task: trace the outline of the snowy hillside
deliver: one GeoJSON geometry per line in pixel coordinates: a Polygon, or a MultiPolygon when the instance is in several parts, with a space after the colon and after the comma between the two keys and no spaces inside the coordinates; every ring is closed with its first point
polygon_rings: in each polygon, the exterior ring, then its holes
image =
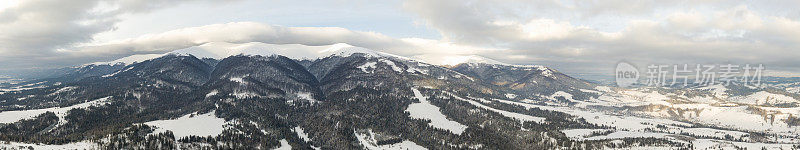
{"type": "Polygon", "coordinates": [[[535,65],[513,65],[474,55],[422,55],[408,58],[344,44],[313,46],[288,44],[241,43],[208,43],[161,54],[135,55],[108,62],[100,62],[72,68],[58,78],[2,83],[0,94],[0,140],[11,141],[3,146],[31,146],[35,143],[44,143],[38,147],[98,146],[109,149],[185,148],[190,149],[216,148],[225,149],[442,149],[630,149],[779,148],[800,148],[800,100],[800,95],[790,89],[796,84],[785,83],[761,87],[725,86],[719,85],[678,88],[657,88],[653,87],[625,88],[604,86],[575,78],[548,67],[535,65]]]}

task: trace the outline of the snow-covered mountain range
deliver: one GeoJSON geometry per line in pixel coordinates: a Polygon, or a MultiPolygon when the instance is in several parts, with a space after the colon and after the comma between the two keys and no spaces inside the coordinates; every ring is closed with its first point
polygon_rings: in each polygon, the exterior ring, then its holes
{"type": "Polygon", "coordinates": [[[104,149],[197,149],[201,148],[234,149],[623,149],[645,148],[676,149],[776,148],[799,149],[800,95],[793,83],[777,83],[759,87],[713,85],[681,88],[620,88],[601,85],[568,76],[548,67],[532,65],[511,65],[479,56],[445,56],[423,55],[409,58],[344,44],[312,46],[292,44],[236,43],[208,43],[199,46],[176,50],[165,54],[135,55],[108,62],[98,62],[71,68],[53,78],[0,83],[0,140],[10,142],[1,147],[88,147],[104,149]]]}

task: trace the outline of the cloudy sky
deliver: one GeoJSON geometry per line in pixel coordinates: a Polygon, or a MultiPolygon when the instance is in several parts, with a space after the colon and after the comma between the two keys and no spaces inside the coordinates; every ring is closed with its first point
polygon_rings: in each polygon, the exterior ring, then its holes
{"type": "Polygon", "coordinates": [[[157,54],[210,42],[259,42],[281,44],[325,45],[344,42],[353,45],[411,57],[458,55],[478,55],[513,64],[540,64],[577,76],[610,75],[617,62],[624,61],[643,66],[650,64],[764,64],[772,76],[797,76],[800,71],[800,10],[796,9],[800,2],[795,0],[757,1],[731,1],[709,0],[674,1],[649,0],[635,1],[610,0],[598,1],[543,0],[500,0],[492,1],[470,0],[410,0],[404,1],[334,0],[319,1],[273,0],[152,0],[0,0],[0,72],[21,69],[65,67],[100,61],[107,61],[135,54],[157,54]]]}

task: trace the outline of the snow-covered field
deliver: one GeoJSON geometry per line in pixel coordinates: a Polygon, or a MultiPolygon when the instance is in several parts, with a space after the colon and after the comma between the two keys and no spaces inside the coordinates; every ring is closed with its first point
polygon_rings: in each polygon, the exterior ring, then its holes
{"type": "Polygon", "coordinates": [[[786,103],[800,102],[800,101],[788,96],[779,94],[775,94],[768,92],[764,91],[760,91],[746,96],[733,97],[729,100],[732,102],[755,105],[779,104],[786,103]]]}
{"type": "Polygon", "coordinates": [[[357,139],[361,145],[370,150],[427,150],[427,148],[421,146],[416,144],[416,143],[406,140],[403,141],[399,143],[383,145],[377,145],[377,141],[375,139],[375,135],[376,135],[370,128],[367,133],[359,133],[354,131],[355,134],[357,139]]]}
{"type": "Polygon", "coordinates": [[[431,104],[430,103],[425,96],[422,95],[418,89],[412,88],[412,90],[415,96],[421,103],[414,103],[409,105],[405,112],[410,112],[410,117],[416,119],[423,119],[432,121],[429,124],[430,126],[447,130],[455,134],[462,134],[466,129],[468,127],[455,121],[449,120],[445,115],[440,112],[440,108],[431,104]]]}
{"type": "Polygon", "coordinates": [[[60,145],[55,145],[35,144],[25,143],[11,142],[6,144],[4,143],[0,143],[0,149],[27,149],[31,148],[37,150],[72,150],[93,149],[97,149],[99,148],[97,144],[91,142],[85,141],[83,142],[79,142],[71,143],[60,145]]]}
{"type": "Polygon", "coordinates": [[[707,139],[697,139],[692,141],[693,149],[702,150],[707,149],[711,150],[716,149],[735,149],[735,147],[741,147],[745,148],[749,150],[761,150],[762,148],[767,149],[793,149],[794,144],[784,144],[762,143],[735,142],[721,140],[707,139]]]}
{"type": "Polygon", "coordinates": [[[7,82],[15,84],[8,87],[0,87],[0,94],[3,94],[8,92],[21,91],[27,90],[40,88],[44,88],[49,87],[44,83],[48,83],[45,81],[39,82],[26,84],[24,85],[17,85],[19,81],[12,80],[10,81],[4,81],[2,82],[7,82]]]}
{"type": "Polygon", "coordinates": [[[486,109],[490,111],[496,112],[504,116],[521,120],[522,121],[530,121],[534,122],[541,123],[545,121],[545,119],[546,118],[527,115],[501,110],[486,106],[478,102],[471,100],[465,99],[454,94],[448,92],[444,92],[455,98],[455,99],[467,102],[471,104],[480,108],[486,109]]]}
{"type": "Polygon", "coordinates": [[[292,148],[292,147],[288,142],[286,139],[282,139],[279,141],[280,145],[278,148],[274,149],[276,150],[291,150],[292,148]]]}
{"type": "Polygon", "coordinates": [[[305,141],[310,143],[311,139],[305,132],[302,127],[296,126],[298,127],[293,128],[293,130],[298,136],[299,137],[305,141]]]}
{"type": "Polygon", "coordinates": [[[223,127],[226,123],[225,119],[216,117],[215,112],[211,110],[211,112],[204,114],[190,114],[183,116],[179,118],[168,120],[162,120],[152,121],[144,123],[145,125],[153,126],[157,128],[153,133],[160,133],[165,132],[168,130],[173,132],[176,138],[186,137],[191,135],[204,137],[209,136],[216,136],[222,133],[223,127]]]}
{"type": "Polygon", "coordinates": [[[56,114],[59,118],[62,123],[64,120],[63,118],[67,115],[68,111],[74,109],[83,109],[87,108],[91,106],[101,106],[109,103],[109,97],[106,97],[95,100],[66,107],[54,107],[42,109],[26,110],[8,111],[0,112],[0,123],[11,123],[19,121],[25,119],[29,119],[48,112],[52,112],[56,114]]]}
{"type": "MultiPolygon", "coordinates": [[[[596,93],[602,91],[598,98],[584,100],[576,105],[566,107],[561,105],[540,105],[526,102],[532,102],[536,100],[524,100],[516,101],[500,99],[493,99],[493,101],[533,108],[562,112],[585,119],[589,123],[611,127],[614,129],[568,129],[563,131],[567,137],[577,140],[598,140],[619,139],[633,137],[653,137],[694,144],[697,149],[739,146],[757,150],[764,146],[769,149],[780,148],[787,148],[800,143],[800,138],[796,133],[800,131],[800,127],[787,125],[784,121],[787,117],[800,115],[800,107],[785,108],[760,106],[766,104],[787,103],[797,101],[792,97],[762,91],[743,96],[730,96],[725,92],[729,90],[723,86],[711,86],[697,89],[711,94],[689,97],[672,93],[663,93],[645,89],[628,89],[616,91],[610,89],[586,90],[579,90],[588,93],[596,93]],[[757,142],[752,140],[750,132],[759,132],[775,135],[765,139],[761,139],[757,142]],[[590,106],[612,107],[627,109],[599,109],[590,106]],[[701,124],[719,128],[698,127],[697,124],[701,124]],[[672,103],[682,99],[685,103],[672,103]],[[692,137],[690,138],[676,138],[678,137],[692,137]],[[640,109],[628,109],[634,107],[640,109]]],[[[544,99],[551,99],[559,96],[569,99],[571,95],[558,93],[544,99]]]]}

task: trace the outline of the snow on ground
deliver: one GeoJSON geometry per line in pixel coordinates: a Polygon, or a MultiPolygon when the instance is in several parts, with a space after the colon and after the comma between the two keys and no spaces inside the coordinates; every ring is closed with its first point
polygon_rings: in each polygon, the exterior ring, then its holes
{"type": "Polygon", "coordinates": [[[578,89],[582,92],[587,93],[594,93],[599,95],[604,93],[602,93],[602,92],[594,90],[584,89],[578,89]]]}
{"type": "Polygon", "coordinates": [[[281,55],[292,59],[309,60],[313,60],[330,56],[335,56],[346,57],[356,53],[364,54],[367,56],[378,56],[399,57],[382,53],[368,49],[354,46],[344,43],[339,43],[331,45],[315,46],[310,46],[298,44],[271,44],[256,42],[244,43],[240,44],[223,42],[211,42],[198,46],[190,47],[185,49],[181,49],[168,53],[170,54],[185,55],[192,55],[198,58],[203,58],[222,59],[231,56],[240,55],[257,55],[264,56],[281,55]]]}
{"type": "Polygon", "coordinates": [[[141,62],[152,59],[160,57],[161,57],[165,54],[141,54],[139,55],[133,55],[121,58],[113,61],[107,62],[98,62],[87,64],[88,65],[109,65],[122,64],[129,65],[137,62],[141,62]]]}
{"type": "Polygon", "coordinates": [[[648,89],[637,89],[621,91],[618,93],[607,93],[602,95],[596,99],[592,99],[591,103],[583,103],[577,106],[597,105],[602,106],[624,107],[625,106],[642,106],[648,110],[634,110],[633,113],[640,115],[644,115],[650,118],[669,118],[676,117],[696,123],[741,130],[754,131],[761,131],[773,133],[786,133],[798,131],[798,127],[792,127],[783,121],[791,115],[797,116],[800,112],[789,108],[781,109],[770,107],[737,105],[736,103],[741,103],[754,105],[788,103],[789,102],[796,102],[794,98],[783,95],[770,93],[762,91],[750,95],[725,98],[734,103],[727,103],[718,97],[727,96],[725,87],[720,85],[697,88],[723,95],[709,96],[695,96],[689,99],[687,96],[668,93],[662,94],[655,91],[648,91],[648,89]],[[684,99],[693,103],[678,103],[674,104],[666,101],[670,99],[684,99]]]}
{"type": "Polygon", "coordinates": [[[760,91],[747,96],[741,96],[733,97],[729,99],[730,102],[734,102],[755,105],[777,104],[788,103],[796,103],[800,102],[793,98],[785,95],[779,94],[770,93],[765,91],[760,91]]]}
{"type": "MultiPolygon", "coordinates": [[[[428,70],[419,69],[411,66],[409,65],[407,70],[406,68],[406,72],[413,73],[417,72],[421,74],[428,75],[428,70]]],[[[422,67],[428,66],[428,65],[421,63],[417,62],[417,66],[424,66],[422,67]]]]}
{"type": "Polygon", "coordinates": [[[367,73],[373,73],[375,68],[376,68],[377,62],[368,62],[358,67],[360,69],[364,72],[367,73]]]}
{"type": "Polygon", "coordinates": [[[212,90],[212,91],[206,94],[205,97],[207,98],[212,96],[218,94],[219,91],[217,90],[212,90]]]}
{"type": "Polygon", "coordinates": [[[231,77],[229,80],[233,82],[235,82],[239,83],[244,84],[246,83],[242,77],[231,77]]]}
{"type": "Polygon", "coordinates": [[[282,139],[278,142],[280,143],[280,147],[279,147],[273,150],[292,150],[292,146],[290,145],[286,139],[282,139]]]}
{"type": "MultiPolygon", "coordinates": [[[[613,131],[610,129],[570,129],[561,131],[569,138],[575,140],[607,140],[612,139],[635,138],[649,137],[670,139],[677,140],[672,136],[679,136],[675,133],[662,133],[652,132],[630,131],[617,131],[603,135],[594,136],[588,137],[594,132],[600,132],[613,131]]],[[[769,149],[786,148],[793,146],[793,144],[776,144],[748,142],[736,142],[711,139],[696,139],[688,142],[694,143],[694,149],[705,149],[710,148],[715,149],[721,146],[723,149],[732,148],[734,146],[745,147],[749,149],[761,149],[761,147],[765,147],[769,149]]],[[[735,138],[744,137],[747,133],[735,131],[729,131],[706,128],[686,128],[678,132],[710,137],[725,138],[725,135],[731,135],[735,138]]]]}
{"type": "Polygon", "coordinates": [[[494,64],[503,65],[510,65],[505,63],[504,63],[491,59],[476,55],[467,55],[463,56],[453,55],[441,55],[429,54],[431,55],[425,54],[427,55],[418,55],[411,57],[413,58],[422,60],[426,62],[439,65],[443,65],[454,66],[459,64],[472,63],[494,64]]]}
{"type": "Polygon", "coordinates": [[[631,101],[626,101],[632,103],[627,105],[632,106],[643,105],[654,104],[664,104],[666,105],[671,104],[665,101],[670,99],[668,96],[661,94],[656,91],[652,91],[649,93],[632,90],[622,91],[623,95],[622,100],[633,100],[631,101]]]}
{"type": "Polygon", "coordinates": [[[728,89],[724,86],[720,84],[716,84],[718,85],[714,85],[698,88],[696,89],[701,90],[708,90],[712,93],[713,93],[715,97],[723,99],[728,97],[726,92],[728,89]]]}
{"type": "Polygon", "coordinates": [[[310,143],[311,139],[304,131],[300,126],[296,126],[298,127],[293,128],[293,130],[298,136],[299,137],[305,141],[310,143]]]}
{"type": "Polygon", "coordinates": [[[230,94],[231,95],[238,99],[244,99],[258,97],[262,96],[258,94],[253,92],[235,92],[230,94]]]}
{"type": "MultiPolygon", "coordinates": [[[[368,73],[374,73],[375,69],[377,66],[378,62],[368,62],[356,68],[360,68],[363,72],[368,73]]],[[[386,59],[379,59],[378,61],[387,65],[393,69],[394,71],[402,73],[404,70],[396,65],[393,61],[386,59]]],[[[410,72],[416,71],[414,70],[416,69],[412,69],[410,66],[408,70],[410,72]]],[[[427,72],[420,71],[420,72],[425,73],[427,72]]]]}
{"type": "Polygon", "coordinates": [[[517,97],[517,95],[516,94],[508,93],[504,95],[506,96],[504,97],[511,99],[513,99],[517,97]]]}
{"type": "Polygon", "coordinates": [[[63,124],[64,118],[67,114],[69,110],[76,109],[82,109],[87,108],[91,106],[101,106],[109,103],[108,99],[111,97],[102,98],[87,102],[74,105],[67,107],[54,107],[41,109],[29,110],[24,110],[8,111],[0,112],[0,123],[11,123],[19,121],[25,119],[29,119],[48,112],[52,112],[56,114],[59,118],[63,124]]]}
{"type": "Polygon", "coordinates": [[[215,114],[215,110],[205,114],[188,114],[179,118],[168,120],[162,120],[152,121],[144,123],[149,126],[153,126],[158,128],[153,133],[158,133],[165,132],[168,130],[173,132],[176,138],[184,137],[192,135],[204,137],[209,136],[216,136],[222,133],[225,122],[226,124],[225,119],[216,117],[215,114]]]}
{"type": "Polygon", "coordinates": [[[558,91],[554,93],[549,97],[552,100],[556,100],[558,96],[559,97],[562,97],[567,100],[572,102],[576,102],[577,101],[573,99],[573,95],[569,93],[562,91],[558,91]]]}
{"type": "Polygon", "coordinates": [[[455,134],[462,134],[466,129],[468,127],[455,121],[449,120],[445,115],[440,112],[440,108],[434,105],[430,104],[426,97],[423,96],[420,91],[414,88],[410,90],[412,90],[415,96],[421,103],[414,103],[409,105],[405,111],[410,113],[410,117],[416,119],[423,119],[432,121],[428,124],[433,127],[448,130],[455,134]]]}
{"type": "Polygon", "coordinates": [[[614,139],[633,138],[650,137],[659,138],[663,138],[670,134],[663,133],[643,132],[622,131],[617,131],[607,135],[595,136],[586,138],[583,140],[597,140],[614,139]]]}
{"type": "Polygon", "coordinates": [[[653,117],[664,118],[678,117],[692,122],[721,127],[731,128],[740,130],[755,131],[768,131],[774,133],[784,132],[785,133],[796,132],[799,128],[790,126],[781,120],[785,120],[791,115],[795,115],[800,114],[800,109],[796,108],[779,108],[769,107],[747,106],[715,106],[707,104],[674,104],[670,105],[665,105],[663,109],[643,111],[639,114],[645,114],[653,117]],[[678,115],[676,110],[684,111],[678,115]],[[753,111],[757,109],[764,112],[753,111]]]}
{"type": "Polygon", "coordinates": [[[296,97],[302,100],[306,100],[306,101],[311,103],[313,104],[317,102],[318,102],[318,101],[314,99],[311,93],[307,92],[299,92],[294,95],[298,96],[296,97]]]}
{"type": "Polygon", "coordinates": [[[60,145],[53,145],[35,144],[12,142],[11,142],[7,144],[3,143],[0,143],[0,149],[26,149],[31,148],[39,150],[39,149],[54,150],[65,150],[86,149],[97,149],[100,147],[96,144],[91,142],[85,141],[82,142],[79,142],[71,143],[60,145]]]}
{"type": "Polygon", "coordinates": [[[604,86],[597,86],[593,89],[597,89],[596,90],[609,93],[614,92],[610,87],[604,86]]]}
{"type": "Polygon", "coordinates": [[[656,104],[665,105],[669,105],[670,103],[666,101],[672,99],[667,95],[662,94],[655,91],[643,92],[646,90],[624,90],[617,92],[613,91],[607,87],[602,88],[599,86],[594,89],[601,91],[611,91],[600,95],[599,98],[588,100],[594,102],[586,105],[618,106],[640,106],[656,104]]]}
{"type": "Polygon", "coordinates": [[[737,131],[722,130],[709,128],[679,128],[681,129],[676,129],[669,131],[672,133],[686,133],[692,135],[698,135],[710,137],[714,137],[723,139],[727,136],[729,136],[735,138],[745,138],[749,136],[749,133],[748,133],[737,131]]]}
{"type": "Polygon", "coordinates": [[[0,88],[0,91],[4,92],[22,91],[27,90],[41,88],[45,88],[49,86],[43,84],[47,82],[48,81],[41,81],[43,82],[32,83],[24,85],[14,86],[15,87],[0,88]]]}
{"type": "Polygon", "coordinates": [[[589,136],[594,132],[605,132],[610,130],[608,129],[568,129],[566,130],[562,130],[562,131],[565,135],[566,136],[571,139],[581,139],[585,138],[589,136]]]}
{"type": "Polygon", "coordinates": [[[561,112],[569,114],[575,116],[579,117],[584,118],[587,122],[596,124],[616,127],[619,129],[623,129],[633,131],[642,131],[648,128],[655,128],[656,123],[657,124],[674,125],[691,126],[691,124],[675,121],[664,119],[657,119],[643,118],[631,116],[620,116],[605,114],[601,112],[588,111],[570,107],[564,107],[544,106],[506,100],[494,99],[496,101],[509,104],[513,104],[522,106],[528,108],[538,108],[544,110],[548,110],[561,112]]]}
{"type": "Polygon", "coordinates": [[[754,131],[763,131],[770,130],[780,132],[786,132],[796,130],[783,123],[774,123],[764,118],[763,116],[751,113],[748,109],[749,106],[728,107],[712,107],[710,106],[702,108],[698,116],[687,117],[687,119],[706,124],[711,124],[719,126],[754,131]]]}
{"type": "MultiPolygon", "coordinates": [[[[692,128],[692,124],[665,119],[649,118],[645,118],[634,116],[620,116],[605,114],[602,112],[591,111],[568,107],[546,106],[525,103],[506,100],[494,99],[499,102],[519,105],[528,108],[536,108],[547,110],[562,112],[575,116],[583,118],[590,123],[617,128],[615,132],[605,135],[590,137],[582,137],[590,134],[595,131],[600,131],[606,129],[571,129],[562,131],[569,137],[575,139],[593,140],[608,139],[616,139],[628,137],[661,137],[668,138],[668,135],[690,134],[688,135],[719,138],[723,139],[727,136],[745,140],[749,140],[749,133],[738,131],[725,130],[708,128],[692,128]]],[[[673,107],[684,108],[715,108],[713,109],[705,109],[699,114],[700,121],[716,121],[716,126],[726,127],[730,126],[756,130],[757,129],[761,131],[768,130],[772,132],[781,132],[779,135],[784,137],[769,140],[775,142],[787,142],[796,143],[797,141],[792,133],[797,131],[797,128],[791,128],[782,126],[778,124],[771,125],[767,123],[759,116],[742,112],[747,110],[743,107],[712,107],[707,105],[703,106],[692,104],[677,104],[673,107]]],[[[758,145],[762,143],[733,142],[740,146],[745,145],[758,145]]],[[[782,111],[789,112],[800,111],[800,109],[782,108],[776,111],[782,111]]]]}
{"type": "Polygon", "coordinates": [[[734,146],[741,147],[745,148],[749,150],[761,150],[762,148],[771,149],[793,149],[794,144],[782,144],[762,143],[758,143],[736,142],[719,140],[709,139],[697,139],[692,141],[693,149],[701,150],[710,149],[735,149],[734,146]]]}
{"type": "Polygon", "coordinates": [[[67,86],[69,87],[65,87],[61,88],[50,94],[48,95],[54,95],[59,94],[65,92],[71,91],[75,89],[77,89],[77,87],[71,86],[67,86]]]}
{"type": "MultiPolygon", "coordinates": [[[[314,46],[310,46],[298,44],[270,44],[258,42],[242,43],[212,42],[196,46],[175,50],[171,52],[163,54],[152,54],[134,55],[107,62],[97,62],[83,65],[85,66],[92,65],[108,65],[123,64],[127,65],[161,57],[166,55],[193,56],[200,58],[208,58],[220,60],[231,56],[242,55],[253,56],[251,55],[266,56],[281,55],[292,59],[307,60],[314,60],[332,56],[347,57],[357,53],[370,57],[389,57],[410,60],[401,56],[380,52],[365,48],[353,46],[345,43],[339,43],[330,45],[314,46]]],[[[394,66],[393,69],[402,71],[399,67],[394,66]]],[[[386,63],[393,66],[393,63],[386,63]]]]}
{"type": "Polygon", "coordinates": [[[542,75],[546,77],[555,78],[554,74],[553,76],[553,71],[546,67],[542,66],[536,66],[536,68],[541,71],[542,71],[541,74],[542,75]]]}
{"type": "Polygon", "coordinates": [[[370,128],[366,134],[359,133],[355,131],[354,132],[359,143],[367,149],[372,150],[423,150],[427,150],[427,148],[420,146],[413,142],[406,140],[403,141],[399,143],[384,145],[377,145],[377,141],[375,139],[375,134],[370,128]]]}
{"type": "Polygon", "coordinates": [[[131,66],[127,68],[126,68],[123,70],[118,71],[111,74],[103,75],[102,77],[106,78],[107,77],[111,77],[116,75],[117,74],[128,71],[134,68],[135,67],[131,66]]]}
{"type": "Polygon", "coordinates": [[[719,100],[712,96],[695,96],[690,98],[686,97],[682,97],[684,96],[682,94],[681,97],[685,98],[689,101],[696,103],[708,104],[712,104],[720,102],[719,100]]]}
{"type": "Polygon", "coordinates": [[[786,90],[786,91],[790,93],[795,93],[800,94],[800,87],[788,87],[784,89],[786,90]]]}
{"type": "Polygon", "coordinates": [[[399,72],[403,72],[403,69],[397,66],[393,61],[386,59],[380,59],[381,62],[385,63],[391,67],[394,71],[399,72]]]}
{"type": "Polygon", "coordinates": [[[471,104],[480,108],[487,109],[487,110],[499,113],[504,116],[521,120],[522,121],[531,121],[539,123],[543,123],[545,120],[545,118],[541,117],[532,116],[501,110],[489,107],[479,103],[479,102],[474,101],[465,99],[448,92],[444,92],[446,93],[458,100],[465,101],[471,104]]]}

